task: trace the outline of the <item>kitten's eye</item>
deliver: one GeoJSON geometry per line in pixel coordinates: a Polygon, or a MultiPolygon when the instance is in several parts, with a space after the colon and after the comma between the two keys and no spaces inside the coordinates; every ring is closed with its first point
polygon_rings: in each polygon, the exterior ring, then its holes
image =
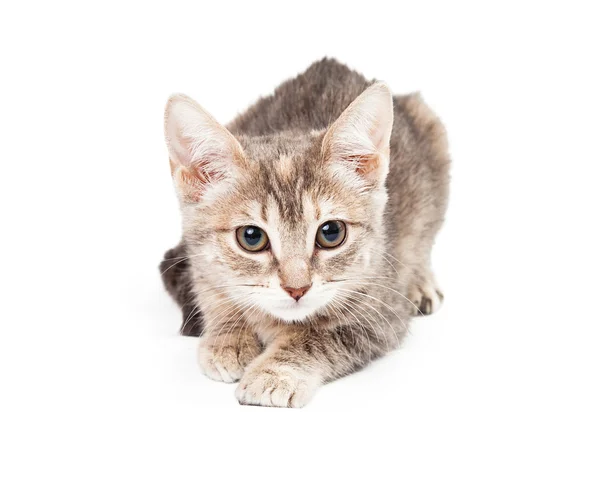
{"type": "Polygon", "coordinates": [[[328,221],[320,226],[317,233],[316,240],[317,245],[323,248],[333,248],[339,246],[344,240],[346,236],[346,225],[340,221],[328,221]]]}
{"type": "Polygon", "coordinates": [[[269,243],[267,234],[261,229],[255,226],[244,226],[237,229],[236,234],[237,240],[240,246],[245,250],[251,252],[259,252],[265,249],[269,243]]]}

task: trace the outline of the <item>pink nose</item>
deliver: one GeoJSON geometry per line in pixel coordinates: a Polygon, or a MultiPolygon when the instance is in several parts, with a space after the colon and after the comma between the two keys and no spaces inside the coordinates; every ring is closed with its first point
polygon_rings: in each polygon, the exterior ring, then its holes
{"type": "Polygon", "coordinates": [[[311,288],[312,284],[298,288],[294,288],[282,286],[282,287],[293,299],[297,301],[305,295],[307,291],[311,288]]]}

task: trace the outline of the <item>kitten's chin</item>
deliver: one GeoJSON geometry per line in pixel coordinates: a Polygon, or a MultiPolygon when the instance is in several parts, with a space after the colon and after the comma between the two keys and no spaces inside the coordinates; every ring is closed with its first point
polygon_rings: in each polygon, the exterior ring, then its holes
{"type": "Polygon", "coordinates": [[[282,321],[287,322],[301,322],[307,320],[308,317],[316,312],[318,308],[303,306],[296,305],[289,308],[269,308],[269,313],[276,318],[282,321]]]}

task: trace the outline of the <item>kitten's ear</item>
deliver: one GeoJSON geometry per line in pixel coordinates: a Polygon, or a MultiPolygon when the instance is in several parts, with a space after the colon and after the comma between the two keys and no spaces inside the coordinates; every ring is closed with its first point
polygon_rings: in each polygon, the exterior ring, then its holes
{"type": "Polygon", "coordinates": [[[244,160],[244,153],[239,143],[227,129],[219,124],[214,118],[192,99],[182,94],[172,95],[168,101],[165,111],[165,136],[170,158],[171,171],[177,188],[182,198],[189,201],[198,201],[209,186],[231,177],[236,165],[240,165],[244,160]]]}
{"type": "Polygon", "coordinates": [[[390,139],[393,122],[393,101],[392,94],[386,84],[378,82],[368,88],[352,102],[328,130],[325,135],[323,142],[323,157],[337,167],[342,167],[342,171],[353,171],[369,185],[382,186],[389,170],[390,139]]]}

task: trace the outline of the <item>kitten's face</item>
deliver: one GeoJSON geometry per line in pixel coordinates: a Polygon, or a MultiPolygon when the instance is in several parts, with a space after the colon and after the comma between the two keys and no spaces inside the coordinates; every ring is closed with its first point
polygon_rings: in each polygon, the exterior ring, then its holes
{"type": "MultiPolygon", "coordinates": [[[[329,314],[335,314],[336,305],[348,296],[348,280],[355,284],[369,274],[369,269],[383,239],[382,219],[386,198],[384,185],[389,147],[391,96],[385,87],[376,85],[360,96],[328,131],[302,135],[235,139],[201,110],[203,116],[196,119],[196,126],[200,131],[192,133],[188,124],[180,121],[175,128],[169,129],[169,105],[167,109],[167,133],[173,171],[182,204],[185,238],[194,267],[213,287],[224,293],[237,306],[262,312],[283,321],[299,321],[313,319],[326,309],[329,314]],[[375,123],[366,123],[359,106],[370,111],[372,121],[374,107],[383,109],[375,123]],[[361,140],[371,139],[369,144],[361,144],[350,136],[360,126],[368,128],[361,140]],[[196,139],[198,134],[214,143],[210,145],[196,139]],[[388,122],[378,121],[382,115],[388,122]],[[202,119],[208,126],[198,124],[202,119]],[[366,95],[368,101],[359,102],[366,95]]],[[[189,118],[189,110],[186,115],[179,111],[177,118],[189,118]]]]}
{"type": "MultiPolygon", "coordinates": [[[[336,178],[327,168],[319,168],[319,158],[314,158],[315,148],[299,149],[298,141],[288,140],[295,146],[296,156],[281,152],[281,142],[261,142],[260,151],[269,151],[269,156],[249,159],[250,166],[243,169],[239,182],[214,198],[210,204],[199,209],[193,208],[187,219],[186,241],[192,245],[190,254],[201,254],[199,262],[212,274],[211,282],[230,285],[228,294],[248,302],[247,307],[255,307],[285,321],[304,320],[344,296],[345,283],[339,280],[359,279],[370,263],[371,251],[381,239],[381,218],[386,194],[381,190],[360,192],[336,178]]],[[[255,149],[248,143],[245,148],[247,155],[255,149]]],[[[312,139],[316,145],[322,141],[322,136],[312,139]]]]}

